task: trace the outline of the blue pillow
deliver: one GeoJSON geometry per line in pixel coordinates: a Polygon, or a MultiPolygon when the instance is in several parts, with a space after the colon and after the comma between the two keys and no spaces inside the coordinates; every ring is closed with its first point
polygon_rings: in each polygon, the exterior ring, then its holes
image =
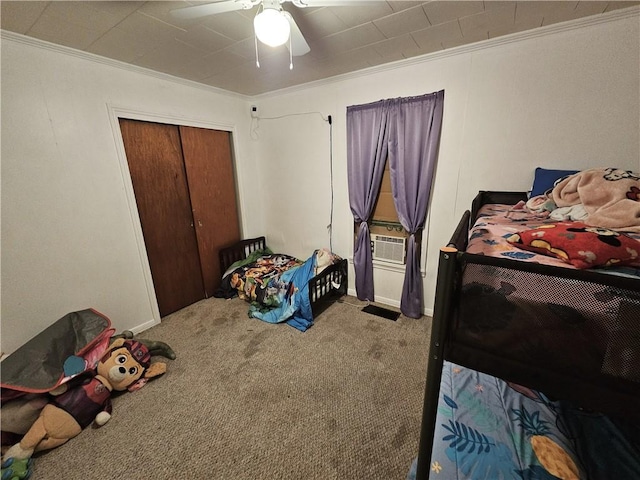
{"type": "Polygon", "coordinates": [[[537,167],[535,170],[534,181],[530,195],[531,198],[539,195],[543,195],[546,191],[553,188],[555,182],[559,179],[580,172],[577,170],[554,170],[537,167]]]}

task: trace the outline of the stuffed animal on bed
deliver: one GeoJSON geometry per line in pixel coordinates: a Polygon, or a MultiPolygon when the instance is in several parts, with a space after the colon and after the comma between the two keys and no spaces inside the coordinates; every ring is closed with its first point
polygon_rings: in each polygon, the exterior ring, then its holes
{"type": "Polygon", "coordinates": [[[133,391],[139,389],[150,379],[166,372],[166,364],[161,362],[150,363],[151,354],[148,348],[138,341],[118,338],[111,345],[99,362],[96,369],[89,378],[52,399],[42,410],[35,422],[26,433],[20,442],[10,448],[4,455],[5,462],[8,458],[24,459],[29,458],[34,452],[54,448],[63,444],[80,433],[82,429],[94,422],[99,426],[103,425],[111,418],[111,391],[133,391]]]}
{"type": "Polygon", "coordinates": [[[324,270],[331,265],[337,262],[340,259],[327,248],[323,248],[315,251],[316,260],[316,264],[314,270],[314,275],[318,275],[324,270]]]}

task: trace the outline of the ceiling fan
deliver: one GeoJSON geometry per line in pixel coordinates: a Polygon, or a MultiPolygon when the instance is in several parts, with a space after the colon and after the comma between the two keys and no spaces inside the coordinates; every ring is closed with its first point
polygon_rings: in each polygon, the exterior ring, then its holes
{"type": "Polygon", "coordinates": [[[177,18],[189,20],[211,15],[240,10],[247,10],[259,5],[258,10],[254,19],[254,29],[257,40],[272,47],[279,46],[287,43],[291,56],[301,56],[309,52],[310,48],[294,19],[290,13],[282,9],[281,3],[290,2],[298,8],[334,6],[364,6],[374,3],[378,3],[382,0],[223,0],[215,2],[172,10],[171,14],[177,18]]]}

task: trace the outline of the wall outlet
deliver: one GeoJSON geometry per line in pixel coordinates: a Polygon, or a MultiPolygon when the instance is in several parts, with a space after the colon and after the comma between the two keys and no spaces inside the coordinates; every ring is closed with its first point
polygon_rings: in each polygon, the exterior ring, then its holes
{"type": "Polygon", "coordinates": [[[257,107],[256,105],[252,105],[250,109],[252,119],[253,118],[257,118],[258,114],[257,111],[257,107]]]}

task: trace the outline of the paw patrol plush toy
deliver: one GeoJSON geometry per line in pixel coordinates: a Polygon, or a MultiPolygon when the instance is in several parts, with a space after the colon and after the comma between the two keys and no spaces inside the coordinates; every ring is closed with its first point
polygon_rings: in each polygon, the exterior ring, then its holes
{"type": "Polygon", "coordinates": [[[138,390],[150,379],[166,372],[166,364],[160,362],[150,363],[151,355],[148,348],[138,341],[118,338],[112,344],[99,362],[93,376],[50,401],[42,410],[38,418],[18,444],[12,446],[4,455],[5,460],[10,458],[23,459],[29,458],[34,452],[50,449],[61,445],[77,435],[86,427],[95,421],[98,426],[104,425],[111,417],[111,391],[138,390]]]}

